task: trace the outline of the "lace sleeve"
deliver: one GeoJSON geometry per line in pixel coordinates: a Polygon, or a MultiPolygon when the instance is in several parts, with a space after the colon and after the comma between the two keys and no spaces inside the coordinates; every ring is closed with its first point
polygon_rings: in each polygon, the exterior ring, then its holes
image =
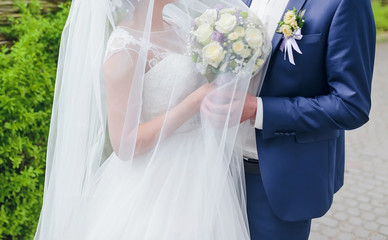
{"type": "Polygon", "coordinates": [[[112,33],[108,41],[104,60],[105,61],[115,54],[121,51],[129,52],[128,53],[129,57],[131,55],[130,52],[135,52],[137,55],[138,51],[137,48],[138,50],[139,43],[134,36],[133,36],[127,31],[121,28],[116,28],[112,33]]]}

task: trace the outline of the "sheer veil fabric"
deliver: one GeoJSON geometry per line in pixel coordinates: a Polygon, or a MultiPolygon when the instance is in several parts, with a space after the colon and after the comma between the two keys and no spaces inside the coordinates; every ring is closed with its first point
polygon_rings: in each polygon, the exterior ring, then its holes
{"type": "Polygon", "coordinates": [[[241,146],[238,136],[240,118],[256,59],[260,56],[266,60],[270,52],[270,41],[264,35],[265,53],[255,53],[255,59],[234,74],[227,74],[217,79],[211,84],[199,73],[187,51],[189,44],[188,37],[193,19],[220,3],[223,8],[233,7],[247,9],[241,0],[73,0],[70,13],[62,37],[48,147],[44,199],[35,240],[62,239],[180,239],[190,240],[199,239],[249,239],[245,200],[245,188],[241,146]],[[220,106],[227,111],[211,114],[219,111],[220,106]]]}

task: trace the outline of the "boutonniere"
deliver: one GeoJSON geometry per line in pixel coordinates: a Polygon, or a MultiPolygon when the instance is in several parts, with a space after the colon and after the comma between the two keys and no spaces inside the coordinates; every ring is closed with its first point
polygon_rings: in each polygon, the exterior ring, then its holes
{"type": "Polygon", "coordinates": [[[283,41],[280,47],[280,49],[284,54],[285,61],[288,54],[289,62],[294,65],[295,65],[293,54],[293,50],[302,55],[302,53],[297,43],[297,40],[301,40],[303,37],[301,30],[304,24],[305,19],[304,17],[306,10],[302,10],[298,12],[295,8],[292,10],[288,10],[285,14],[282,21],[279,22],[279,27],[276,32],[282,34],[283,34],[283,41]]]}

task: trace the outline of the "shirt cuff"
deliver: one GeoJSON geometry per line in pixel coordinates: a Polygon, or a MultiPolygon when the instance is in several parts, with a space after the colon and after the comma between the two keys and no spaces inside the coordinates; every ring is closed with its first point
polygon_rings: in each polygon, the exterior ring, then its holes
{"type": "Polygon", "coordinates": [[[262,130],[263,128],[263,104],[262,99],[261,97],[257,97],[257,109],[255,123],[255,128],[262,130]]]}

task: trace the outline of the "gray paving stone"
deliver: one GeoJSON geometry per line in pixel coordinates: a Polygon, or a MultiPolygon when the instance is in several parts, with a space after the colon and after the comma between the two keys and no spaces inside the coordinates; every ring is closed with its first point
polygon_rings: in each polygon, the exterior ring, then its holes
{"type": "Polygon", "coordinates": [[[365,226],[366,229],[373,232],[378,230],[379,226],[380,225],[374,222],[366,222],[364,226],[365,226]]]}
{"type": "Polygon", "coordinates": [[[337,239],[344,240],[353,240],[354,238],[352,234],[348,233],[341,233],[339,234],[337,239]]]}
{"type": "Polygon", "coordinates": [[[352,225],[347,223],[348,224],[341,224],[339,228],[340,232],[348,233],[352,233],[354,231],[355,227],[355,226],[352,225]]]}
{"type": "Polygon", "coordinates": [[[334,228],[328,228],[323,232],[325,236],[329,237],[331,239],[338,235],[338,229],[334,228]]]}
{"type": "Polygon", "coordinates": [[[386,236],[388,236],[388,227],[384,226],[383,225],[380,229],[380,233],[386,236]]]}
{"type": "Polygon", "coordinates": [[[387,240],[388,238],[387,237],[380,234],[375,234],[371,236],[370,239],[371,240],[387,240]]]}
{"type": "Polygon", "coordinates": [[[374,208],[368,203],[362,203],[359,205],[359,209],[364,212],[366,212],[371,210],[374,208]]]}
{"type": "Polygon", "coordinates": [[[361,226],[363,223],[362,219],[357,217],[350,217],[349,220],[350,223],[356,226],[361,226]]]}
{"type": "Polygon", "coordinates": [[[370,232],[362,228],[357,228],[354,233],[355,233],[356,239],[366,239],[371,235],[370,232]]]}
{"type": "Polygon", "coordinates": [[[333,227],[336,227],[338,225],[338,221],[336,220],[332,217],[328,216],[329,217],[324,217],[326,218],[322,219],[321,223],[327,226],[335,228],[333,227]]]}
{"type": "Polygon", "coordinates": [[[361,218],[365,221],[373,221],[377,218],[376,214],[373,213],[368,211],[366,211],[361,214],[361,218]]]}
{"type": "Polygon", "coordinates": [[[380,217],[377,219],[377,223],[385,226],[388,226],[388,218],[386,217],[380,217]]]}
{"type": "Polygon", "coordinates": [[[314,240],[331,240],[330,238],[319,233],[312,233],[312,234],[309,239],[314,240]]]}
{"type": "Polygon", "coordinates": [[[349,208],[347,211],[347,213],[351,215],[356,217],[360,216],[360,212],[361,213],[359,209],[355,208],[349,208]]]}
{"type": "Polygon", "coordinates": [[[347,219],[348,217],[348,215],[346,213],[342,212],[338,212],[334,214],[334,218],[340,221],[343,221],[347,219]]]}

